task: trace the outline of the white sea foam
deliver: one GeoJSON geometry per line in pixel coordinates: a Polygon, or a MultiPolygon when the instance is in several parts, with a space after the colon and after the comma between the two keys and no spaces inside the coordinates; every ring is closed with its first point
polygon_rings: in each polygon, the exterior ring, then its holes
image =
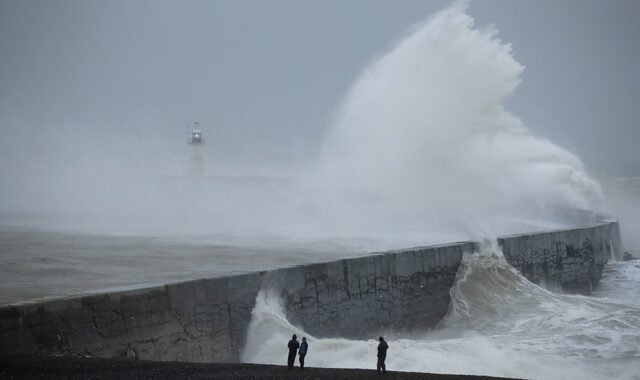
{"type": "MultiPolygon", "coordinates": [[[[393,370],[444,373],[476,374],[537,379],[638,379],[640,371],[640,308],[627,300],[620,299],[616,301],[589,297],[554,294],[528,281],[504,261],[500,252],[490,249],[480,254],[467,255],[463,259],[452,294],[450,312],[436,329],[415,334],[411,339],[388,339],[390,346],[386,367],[393,370]]],[[[259,294],[253,313],[246,347],[241,359],[247,362],[283,364],[286,356],[286,344],[291,335],[306,336],[310,346],[306,361],[307,366],[354,368],[375,368],[376,342],[377,331],[371,331],[372,340],[323,339],[311,336],[286,320],[277,297],[264,290],[259,294]]]]}

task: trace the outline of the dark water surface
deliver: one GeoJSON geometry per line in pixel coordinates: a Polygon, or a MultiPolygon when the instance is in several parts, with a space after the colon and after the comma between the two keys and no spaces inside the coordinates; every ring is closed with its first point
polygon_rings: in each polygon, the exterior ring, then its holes
{"type": "Polygon", "coordinates": [[[202,241],[190,242],[186,238],[173,240],[150,237],[129,237],[71,234],[17,230],[0,230],[0,304],[4,304],[56,296],[64,296],[122,287],[137,287],[226,274],[266,269],[329,259],[354,252],[343,249],[338,252],[328,246],[312,249],[293,244],[275,244],[266,242],[258,246],[235,244],[213,244],[202,241]]]}

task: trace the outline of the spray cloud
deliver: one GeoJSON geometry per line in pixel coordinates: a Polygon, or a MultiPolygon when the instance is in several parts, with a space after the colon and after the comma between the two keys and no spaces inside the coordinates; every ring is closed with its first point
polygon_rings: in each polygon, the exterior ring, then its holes
{"type": "MultiPolygon", "coordinates": [[[[388,53],[370,64],[353,86],[339,111],[336,124],[326,144],[323,157],[318,165],[315,180],[323,184],[332,184],[349,194],[360,194],[364,198],[375,199],[379,213],[374,213],[373,220],[414,220],[426,227],[467,224],[483,219],[486,224],[500,225],[502,217],[550,219],[550,209],[559,208],[593,209],[600,206],[601,188],[586,172],[576,156],[546,140],[534,137],[519,120],[504,109],[504,101],[517,87],[524,67],[513,58],[510,45],[500,42],[495,28],[476,29],[472,17],[466,14],[466,3],[459,3],[432,17],[417,27],[388,53]]],[[[362,201],[365,209],[371,206],[362,201]]]]}

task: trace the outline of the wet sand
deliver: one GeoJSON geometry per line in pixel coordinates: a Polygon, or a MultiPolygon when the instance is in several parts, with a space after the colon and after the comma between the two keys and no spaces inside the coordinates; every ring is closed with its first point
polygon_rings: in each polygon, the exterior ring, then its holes
{"type": "Polygon", "coordinates": [[[297,367],[290,369],[284,366],[249,364],[163,362],[126,359],[111,359],[68,357],[46,357],[31,355],[17,355],[19,356],[0,357],[0,378],[5,379],[163,379],[274,379],[293,380],[316,379],[370,379],[374,378],[395,379],[455,380],[481,380],[500,379],[495,377],[401,372],[389,371],[384,375],[378,375],[375,370],[353,369],[309,368],[301,369],[297,367]]]}

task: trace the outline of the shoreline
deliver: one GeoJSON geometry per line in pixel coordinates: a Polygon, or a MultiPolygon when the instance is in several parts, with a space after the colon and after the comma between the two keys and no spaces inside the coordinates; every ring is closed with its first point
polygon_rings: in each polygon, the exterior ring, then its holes
{"type": "MultiPolygon", "coordinates": [[[[316,379],[370,379],[378,376],[375,369],[350,369],[309,367],[302,369],[298,367],[290,369],[286,366],[240,363],[206,363],[150,361],[124,358],[119,359],[71,357],[73,356],[53,357],[33,355],[16,355],[12,356],[0,356],[0,378],[7,379],[135,379],[143,378],[164,379],[277,379],[289,380],[316,379]]],[[[380,378],[389,379],[465,380],[485,380],[510,379],[487,376],[439,374],[409,372],[387,371],[386,375],[380,375],[380,378]]],[[[283,361],[287,358],[283,355],[283,361]]]]}

